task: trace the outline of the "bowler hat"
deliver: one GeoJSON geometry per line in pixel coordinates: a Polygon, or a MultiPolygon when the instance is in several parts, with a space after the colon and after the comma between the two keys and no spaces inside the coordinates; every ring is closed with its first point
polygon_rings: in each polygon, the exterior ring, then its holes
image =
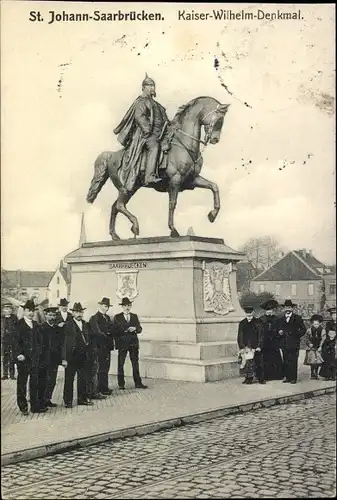
{"type": "Polygon", "coordinates": [[[132,305],[132,303],[129,299],[128,297],[123,297],[121,303],[119,305],[125,306],[126,305],[132,305]]]}
{"type": "Polygon", "coordinates": [[[69,302],[66,298],[61,298],[59,304],[57,305],[62,306],[68,306],[69,302]]]}
{"type": "Polygon", "coordinates": [[[72,311],[81,312],[85,310],[87,308],[83,308],[80,302],[75,302],[72,309],[70,310],[72,311]]]}
{"type": "Polygon", "coordinates": [[[251,306],[245,306],[244,309],[245,312],[248,313],[252,313],[254,310],[255,309],[251,306]]]}
{"type": "Polygon", "coordinates": [[[273,299],[269,299],[271,300],[268,300],[264,303],[261,306],[262,309],[266,310],[270,310],[277,309],[278,305],[279,305],[277,301],[273,299]]]}
{"type": "Polygon", "coordinates": [[[52,312],[56,313],[58,309],[59,308],[55,307],[49,306],[51,307],[46,307],[44,310],[45,313],[52,312]]]}
{"type": "Polygon", "coordinates": [[[26,301],[26,303],[22,305],[23,310],[24,309],[29,309],[27,310],[33,311],[37,309],[37,307],[34,303],[32,299],[31,301],[30,299],[26,301]]]}
{"type": "Polygon", "coordinates": [[[317,314],[313,314],[310,319],[311,322],[316,321],[323,322],[323,317],[321,315],[317,314]]]}
{"type": "Polygon", "coordinates": [[[284,304],[281,305],[284,307],[296,307],[296,304],[293,303],[291,299],[286,299],[284,303],[284,304]]]}
{"type": "Polygon", "coordinates": [[[101,299],[102,300],[98,302],[98,304],[103,305],[105,305],[109,307],[111,306],[110,301],[110,299],[106,297],[104,297],[101,299]]]}

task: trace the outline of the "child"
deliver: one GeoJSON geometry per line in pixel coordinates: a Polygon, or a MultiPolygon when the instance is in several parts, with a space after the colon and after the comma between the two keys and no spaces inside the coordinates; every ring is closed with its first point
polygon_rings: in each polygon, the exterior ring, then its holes
{"type": "Polygon", "coordinates": [[[319,375],[327,380],[336,380],[336,327],[330,326],[327,335],[323,341],[321,349],[323,361],[320,371],[319,375]]]}
{"type": "Polygon", "coordinates": [[[320,354],[319,349],[323,341],[326,336],[326,333],[323,327],[323,317],[315,313],[310,320],[311,324],[310,328],[306,331],[306,343],[307,345],[305,358],[304,365],[309,365],[311,368],[311,379],[315,379],[318,380],[318,370],[319,366],[323,361],[320,354]]]}
{"type": "Polygon", "coordinates": [[[256,367],[255,368],[254,358],[255,350],[245,347],[239,351],[238,359],[240,364],[240,374],[245,376],[245,383],[251,384],[253,381],[255,371],[256,367]]]}

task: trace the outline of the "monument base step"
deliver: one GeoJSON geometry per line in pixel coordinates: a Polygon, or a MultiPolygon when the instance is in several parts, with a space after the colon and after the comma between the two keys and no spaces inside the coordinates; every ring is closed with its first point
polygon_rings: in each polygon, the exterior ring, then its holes
{"type": "Polygon", "coordinates": [[[226,341],[200,342],[197,343],[193,342],[171,342],[144,340],[142,338],[140,350],[142,358],[172,358],[198,360],[217,360],[230,358],[237,356],[237,341],[230,340],[226,341]]]}
{"type": "MultiPolygon", "coordinates": [[[[236,357],[216,360],[201,360],[189,359],[167,358],[162,357],[155,358],[141,357],[139,361],[140,371],[141,376],[145,378],[156,379],[162,379],[177,380],[199,382],[209,382],[227,379],[234,378],[239,376],[239,366],[236,357]]],[[[111,373],[116,375],[117,371],[117,356],[114,351],[112,354],[111,373]]],[[[125,376],[132,376],[132,369],[130,361],[127,359],[124,369],[125,376]]]]}

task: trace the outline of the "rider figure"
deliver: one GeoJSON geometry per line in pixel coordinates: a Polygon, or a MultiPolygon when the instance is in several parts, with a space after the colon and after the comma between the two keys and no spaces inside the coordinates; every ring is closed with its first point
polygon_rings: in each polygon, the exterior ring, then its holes
{"type": "Polygon", "coordinates": [[[136,158],[139,158],[141,151],[145,149],[147,153],[146,169],[145,174],[145,184],[160,182],[161,179],[155,175],[161,149],[166,154],[170,146],[167,139],[167,126],[169,121],[164,107],[154,100],[156,96],[155,83],[150,77],[146,76],[142,83],[142,95],[138,97],[127,112],[122,121],[115,129],[114,133],[118,134],[118,139],[122,145],[134,151],[138,149],[138,154],[131,155],[136,158]]]}

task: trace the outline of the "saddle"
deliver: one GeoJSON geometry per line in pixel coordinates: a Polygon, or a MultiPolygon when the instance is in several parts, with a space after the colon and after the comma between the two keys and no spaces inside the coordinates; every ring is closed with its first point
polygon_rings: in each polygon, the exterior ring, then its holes
{"type": "MultiPolygon", "coordinates": [[[[168,161],[169,151],[165,153],[161,150],[157,164],[156,170],[159,177],[162,177],[163,172],[166,170],[168,161]]],[[[171,143],[173,138],[175,129],[171,124],[168,125],[166,121],[160,136],[160,140],[163,137],[166,127],[167,131],[165,141],[168,146],[171,147],[171,143]]],[[[143,150],[142,154],[140,170],[141,175],[145,175],[144,174],[146,168],[147,152],[143,150]]]]}
{"type": "MultiPolygon", "coordinates": [[[[167,153],[163,153],[163,151],[161,151],[158,160],[156,170],[159,177],[161,177],[163,173],[166,169],[167,167],[169,151],[167,153]]],[[[146,169],[147,155],[147,151],[143,151],[142,153],[140,171],[141,174],[144,174],[146,169]]]]}
{"type": "MultiPolygon", "coordinates": [[[[119,178],[122,184],[130,191],[135,184],[137,177],[138,177],[142,183],[145,176],[146,165],[147,161],[147,150],[138,150],[131,147],[131,152],[129,148],[124,148],[121,156],[119,165],[117,170],[119,178]],[[133,154],[137,155],[131,162],[131,169],[128,161],[133,154]]],[[[164,178],[164,173],[167,167],[169,152],[164,154],[161,149],[156,168],[157,177],[164,178]]],[[[170,146],[174,133],[170,125],[164,141],[170,146]]]]}

